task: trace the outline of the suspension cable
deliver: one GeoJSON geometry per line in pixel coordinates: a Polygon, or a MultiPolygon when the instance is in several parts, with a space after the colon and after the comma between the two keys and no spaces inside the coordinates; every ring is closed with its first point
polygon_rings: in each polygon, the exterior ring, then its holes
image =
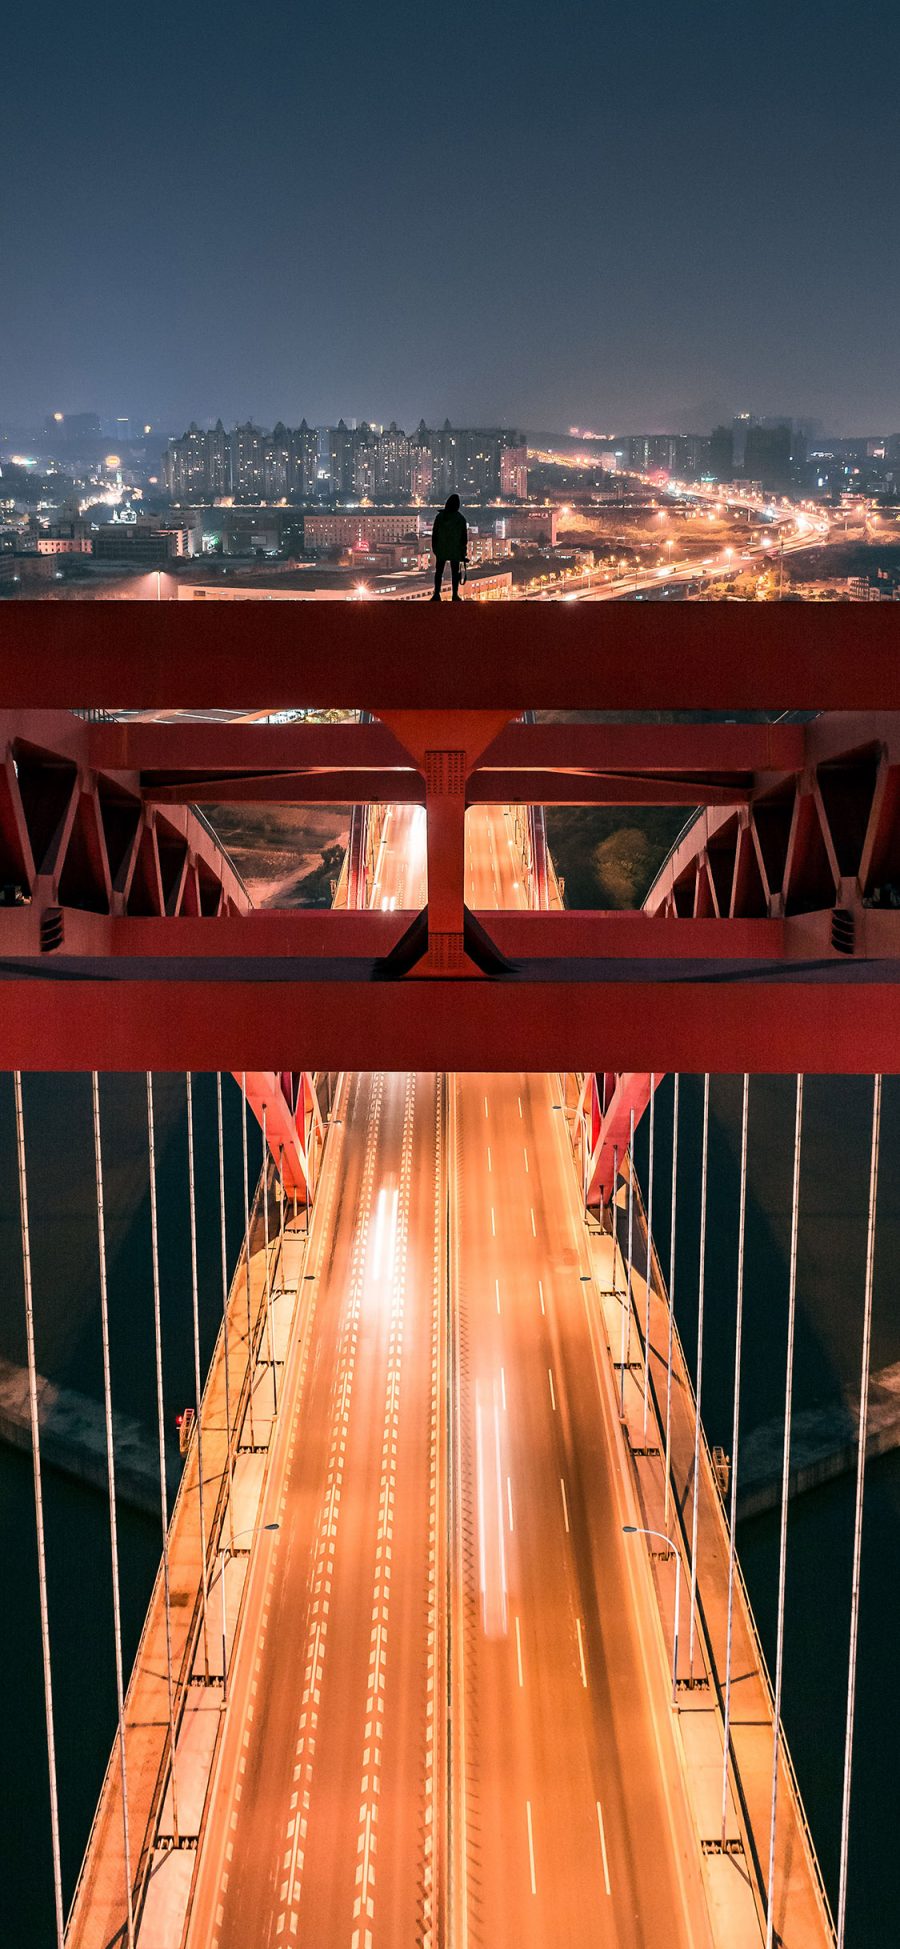
{"type": "Polygon", "coordinates": [[[613,1242],[612,1279],[613,1296],[615,1296],[617,1289],[618,1227],[617,1219],[618,1207],[617,1199],[618,1177],[618,1146],[614,1144],[614,1169],[611,1194],[611,1213],[613,1242]]]}
{"type": "Polygon", "coordinates": [[[706,1072],[704,1080],[701,1176],[701,1202],[698,1295],[698,1305],[694,1459],[693,1464],[690,1616],[689,1625],[689,1659],[691,1678],[693,1674],[697,1589],[697,1563],[699,1512],[699,1485],[704,1335],[704,1313],[708,1178],[708,1147],[710,1076],[706,1072]]]}
{"type": "Polygon", "coordinates": [[[650,1073],[649,1161],[648,1168],[648,1191],[646,1229],[646,1267],[644,1369],[643,1400],[643,1432],[646,1437],[648,1418],[648,1400],[650,1357],[650,1324],[653,1256],[652,1229],[654,1161],[655,1085],[655,1073],[650,1073]]]}
{"type": "Polygon", "coordinates": [[[99,1077],[97,1071],[92,1071],[92,1098],[98,1234],[99,1278],[110,1538],[116,1684],[123,1829],[127,1940],[129,1949],[134,1949],[135,1935],[132,1891],[124,1712],[124,1694],[114,1444],[112,1414],[106,1248],[100,1113],[99,1077]]]}
{"type": "Polygon", "coordinates": [[[229,1290],[224,1157],[224,1128],[221,1072],[217,1072],[216,1082],[221,1254],[223,1309],[223,1338],[226,1432],[226,1464],[229,1488],[228,1503],[230,1545],[233,1549],[234,1533],[234,1491],[229,1359],[229,1290]]]}
{"type": "Polygon", "coordinates": [[[671,1216],[670,1233],[670,1258],[668,1292],[668,1328],[665,1441],[665,1530],[668,1537],[671,1496],[671,1422],[672,1376],[674,1329],[677,1178],[679,1095],[680,1075],[676,1072],[674,1078],[672,1146],[671,1216]]]}
{"type": "Polygon", "coordinates": [[[201,1413],[202,1398],[197,1251],[197,1235],[193,1116],[192,1074],[187,1070],[186,1075],[191,1276],[193,1347],[196,1408],[199,1537],[200,1541],[204,1677],[209,1680],[208,1632],[207,1627],[208,1577],[204,1495],[201,1413]]]}
{"type": "Polygon", "coordinates": [[[738,1478],[744,1285],[746,1194],[748,1142],[749,1076],[746,1072],[743,1079],[736,1299],[736,1320],[735,1337],[728,1580],[722,1800],[722,1846],[725,1844],[727,1822],[733,1635],[733,1609],[735,1574],[738,1478]]]}
{"type": "Polygon", "coordinates": [[[787,1335],[785,1382],[784,1426],[775,1676],[771,1804],[767,1900],[767,1924],[766,1949],[774,1949],[774,1898],[778,1780],[780,1750],[788,1512],[791,1452],[791,1428],[796,1304],[799,1195],[803,1100],[803,1075],[797,1073],[796,1090],[787,1335]]]}
{"type": "Polygon", "coordinates": [[[56,1939],[59,1949],[63,1949],[64,1928],[56,1753],[52,1685],[52,1677],[40,1445],[40,1429],[37,1395],[31,1248],[22,1084],[21,1072],[15,1071],[13,1077],[14,1088],[23,1276],[36,1535],[49,1789],[56,1939]]]}
{"type": "Polygon", "coordinates": [[[271,1276],[269,1218],[269,1159],[267,1129],[267,1105],[262,1105],[262,1176],[261,1180],[264,1223],[265,1290],[267,1343],[272,1385],[273,1418],[277,1413],[277,1385],[271,1317],[271,1276]]]}
{"type": "Polygon", "coordinates": [[[151,1233],[151,1254],[153,1291],[158,1445],[166,1642],[166,1664],[169,1728],[170,1767],[174,1840],[178,1845],[178,1820],[176,1774],[176,1741],[171,1622],[171,1597],[168,1528],[168,1507],[164,1423],[164,1406],[158,1230],[158,1215],[154,1103],[152,1073],[146,1073],[151,1233]]]}
{"type": "Polygon", "coordinates": [[[628,1199],[627,1232],[627,1264],[625,1301],[622,1314],[620,1380],[620,1414],[623,1420],[625,1416],[625,1377],[630,1358],[630,1345],[632,1290],[633,1206],[634,1173],[633,1164],[634,1111],[632,1106],[630,1117],[628,1199]]]}
{"type": "Polygon", "coordinates": [[[242,1072],[241,1081],[242,1111],[242,1150],[243,1180],[245,1281],[247,1322],[247,1358],[250,1448],[255,1447],[254,1426],[254,1340],[252,1321],[250,1263],[250,1215],[248,1161],[246,1084],[246,1072],[242,1072]]]}
{"type": "Polygon", "coordinates": [[[850,1631],[841,1824],[840,1866],[837,1924],[837,1949],[844,1949],[846,1921],[849,1838],[855,1707],[865,1462],[867,1445],[873,1284],[882,1092],[882,1078],[880,1073],[873,1078],[873,1097],[861,1365],[851,1593],[850,1631]]]}

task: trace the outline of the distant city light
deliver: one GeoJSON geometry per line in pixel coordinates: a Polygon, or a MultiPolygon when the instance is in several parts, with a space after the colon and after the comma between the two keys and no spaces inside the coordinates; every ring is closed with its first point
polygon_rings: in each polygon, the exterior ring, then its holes
{"type": "Polygon", "coordinates": [[[121,463],[121,457],[117,454],[108,454],[105,458],[104,465],[108,468],[113,468],[118,467],[121,463]]]}
{"type": "Polygon", "coordinates": [[[64,417],[63,413],[59,411],[55,411],[53,417],[55,422],[60,423],[63,421],[64,417]]]}
{"type": "Polygon", "coordinates": [[[18,454],[14,454],[10,456],[11,464],[27,468],[35,467],[36,463],[34,458],[18,454]]]}

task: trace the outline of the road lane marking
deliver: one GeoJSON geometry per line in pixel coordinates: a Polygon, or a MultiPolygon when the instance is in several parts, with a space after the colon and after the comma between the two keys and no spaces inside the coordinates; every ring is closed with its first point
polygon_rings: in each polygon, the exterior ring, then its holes
{"type": "Polygon", "coordinates": [[[518,1109],[520,1118],[523,1118],[523,1113],[522,1100],[520,1095],[517,1099],[518,1103],[518,1109]]]}
{"type": "Polygon", "coordinates": [[[537,1894],[533,1835],[532,1810],[530,1800],[526,1800],[526,1809],[529,1855],[531,1891],[533,1896],[537,1894]]]}
{"type": "Polygon", "coordinates": [[[489,1115],[489,1109],[488,1100],[487,1096],[484,1096],[484,1110],[486,1119],[489,1115]]]}
{"type": "Polygon", "coordinates": [[[604,1825],[601,1804],[598,1799],[596,1804],[602,1857],[604,1880],[607,1895],[611,1897],[611,1890],[604,1825]]]}
{"type": "Polygon", "coordinates": [[[568,1507],[566,1491],[564,1479],[561,1476],[560,1483],[566,1533],[569,1533],[570,1528],[568,1507]]]}
{"type": "Polygon", "coordinates": [[[536,1238],[536,1226],[534,1209],[532,1206],[530,1209],[531,1225],[533,1234],[536,1238]]]}
{"type": "Polygon", "coordinates": [[[529,1167],[527,1147],[523,1147],[524,1166],[527,1174],[529,1171],[529,1167]]]}
{"type": "MultiPolygon", "coordinates": [[[[317,1521],[313,1577],[314,1595],[306,1642],[304,1680],[296,1746],[294,1778],[302,1780],[301,1818],[292,1820],[287,1831],[288,1846],[279,1896],[282,1907],[276,1923],[276,1938],[280,1941],[285,1927],[292,1938],[296,1936],[298,1904],[301,1888],[328,1626],[321,1587],[330,1593],[333,1574],[353,1382],[357,1354],[364,1271],[373,1201],[373,1186],[378,1134],[382,1110],[383,1077],[378,1075],[373,1084],[368,1113],[359,1213],[351,1251],[349,1292],[341,1326],[329,1411],[330,1432],[329,1461],[325,1492],[317,1521]]],[[[253,1718],[253,1705],[248,1706],[246,1717],[253,1718]]]]}
{"type": "MultiPolygon", "coordinates": [[[[381,1740],[384,1711],[392,1574],[393,1521],[396,1495],[408,1240],[416,1077],[410,1073],[406,1082],[400,1168],[400,1190],[393,1190],[390,1217],[390,1248],[385,1260],[383,1278],[381,1250],[376,1249],[370,1283],[376,1286],[375,1298],[379,1301],[385,1288],[390,1287],[390,1316],[375,1554],[357,1852],[351,1949],[370,1942],[375,1905],[377,1800],[380,1792],[381,1740]],[[374,1724],[378,1729],[373,1743],[369,1728],[374,1724]]],[[[386,1195],[379,1191],[379,1208],[386,1195]]]]}
{"type": "Polygon", "coordinates": [[[548,1367],[548,1374],[549,1388],[552,1406],[554,1413],[556,1410],[556,1400],[552,1369],[548,1367]]]}
{"type": "Polygon", "coordinates": [[[540,1304],[542,1315],[545,1315],[545,1305],[542,1280],[539,1277],[538,1286],[540,1304]]]}
{"type": "Polygon", "coordinates": [[[499,1281],[499,1276],[495,1280],[496,1309],[499,1316],[501,1311],[501,1307],[499,1281]]]}
{"type": "Polygon", "coordinates": [[[493,1206],[491,1208],[491,1223],[492,1235],[496,1237],[496,1231],[495,1214],[493,1206]]]}
{"type": "Polygon", "coordinates": [[[506,1411],[506,1405],[505,1372],[502,1365],[500,1371],[501,1393],[501,1398],[503,1410],[506,1411]]]}
{"type": "Polygon", "coordinates": [[[517,1661],[518,1681],[520,1688],[524,1688],[524,1683],[522,1653],[520,1625],[518,1614],[515,1618],[515,1628],[517,1661]]]}
{"type": "Polygon", "coordinates": [[[492,1165],[491,1148],[488,1144],[487,1151],[487,1160],[489,1173],[492,1172],[492,1165]]]}
{"type": "Polygon", "coordinates": [[[513,1533],[514,1527],[512,1503],[511,1480],[507,1475],[507,1500],[509,1527],[510,1533],[513,1533]]]}
{"type": "Polygon", "coordinates": [[[587,1688],[587,1678],[585,1661],[582,1628],[580,1618],[576,1616],[576,1628],[578,1644],[579,1660],[583,1687],[587,1688]]]}

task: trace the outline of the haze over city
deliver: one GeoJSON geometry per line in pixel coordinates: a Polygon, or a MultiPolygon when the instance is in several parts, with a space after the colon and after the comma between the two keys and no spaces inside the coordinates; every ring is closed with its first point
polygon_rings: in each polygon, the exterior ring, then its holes
{"type": "Polygon", "coordinates": [[[831,432],[873,432],[900,426],[900,384],[894,352],[900,283],[896,233],[894,80],[900,48],[899,16],[882,4],[843,5],[764,0],[746,10],[694,0],[677,9],[653,0],[638,10],[567,0],[554,7],[501,0],[473,11],[347,0],[338,14],[294,5],[268,12],[204,0],[186,11],[163,3],[149,24],[138,10],[50,1],[41,10],[41,44],[21,9],[4,21],[3,148],[16,161],[14,190],[3,199],[0,414],[25,425],[51,410],[143,413],[173,433],[192,419],[365,418],[406,423],[448,415],[461,423],[699,431],[738,410],[816,416],[831,432]]]}

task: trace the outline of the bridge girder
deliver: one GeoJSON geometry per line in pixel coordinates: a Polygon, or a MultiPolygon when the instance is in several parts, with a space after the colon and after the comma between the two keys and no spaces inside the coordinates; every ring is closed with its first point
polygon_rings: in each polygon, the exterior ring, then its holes
{"type": "MultiPolygon", "coordinates": [[[[860,1068],[892,1040],[891,992],[900,960],[890,889],[900,883],[900,757],[894,712],[823,716],[810,723],[515,723],[517,701],[615,708],[722,706],[755,709],[774,699],[795,705],[900,702],[894,624],[870,612],[698,605],[679,612],[615,604],[598,616],[559,609],[466,610],[436,646],[425,634],[435,621],[403,605],[216,606],[130,604],[125,615],[113,605],[11,605],[19,654],[0,658],[0,704],[41,694],[113,704],[134,684],[149,707],[247,702],[248,673],[263,669],[273,703],[380,700],[380,721],[347,725],[96,723],[30,709],[6,714],[1,879],[31,903],[0,915],[8,1060],[30,1061],[44,1023],[42,1065],[72,1060],[60,1024],[93,1021],[98,1061],[138,1062],[157,1036],[142,1027],[171,1008],[172,1050],[190,1033],[178,996],[193,990],[196,1047],[221,1049],[226,1030],[238,1037],[228,1066],[272,1060],[258,1051],[260,1023],[290,1024],[293,1062],[342,1067],[358,1045],[360,1008],[373,1059],[451,1067],[486,1065],[590,1068],[601,1048],[608,1066],[633,1062],[641,1006],[646,1057],[664,1067],[742,1068],[742,1023],[757,1067],[818,1066],[795,996],[808,996],[807,1022],[840,1029],[827,1059],[860,1068]],[[402,917],[249,915],[229,872],[188,807],[151,802],[153,794],[294,792],[306,778],[316,796],[350,788],[381,797],[389,782],[426,802],[429,906],[402,934],[402,917]],[[462,895],[463,830],[467,801],[650,802],[667,794],[707,802],[653,889],[645,915],[468,914],[462,895]],[[246,1005],[246,1028],[234,1025],[237,993],[246,1005]],[[666,1057],[658,1030],[664,1021],[675,1039],[666,1057]]],[[[354,810],[347,892],[351,909],[365,899],[365,815],[354,810]]]]}

